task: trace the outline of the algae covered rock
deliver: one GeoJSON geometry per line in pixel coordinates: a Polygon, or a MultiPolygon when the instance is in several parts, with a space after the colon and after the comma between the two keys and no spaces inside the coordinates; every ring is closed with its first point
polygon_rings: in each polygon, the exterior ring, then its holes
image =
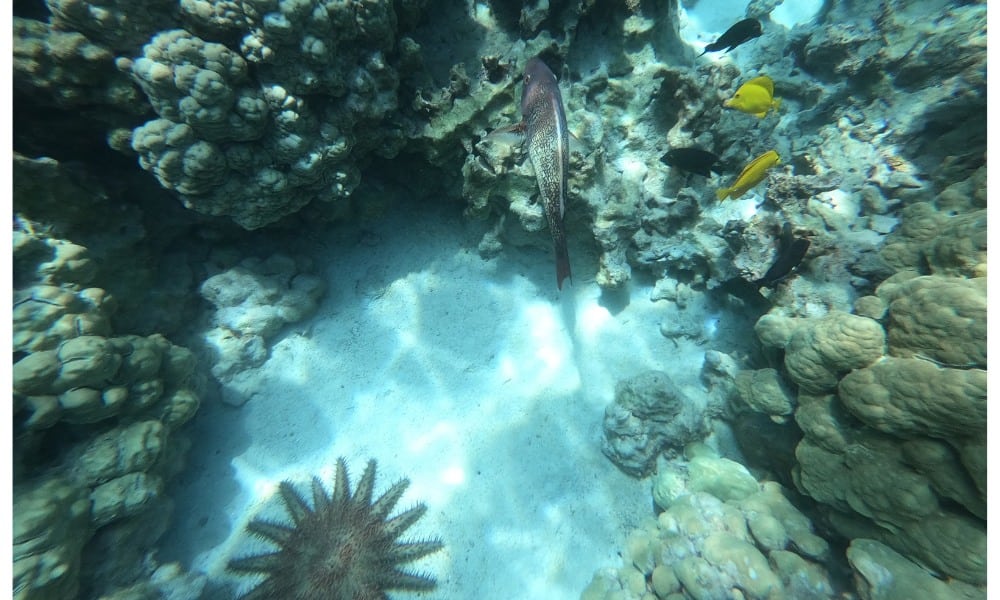
{"type": "Polygon", "coordinates": [[[272,337],[282,325],[299,321],[315,312],[318,301],[325,289],[324,281],[308,272],[310,265],[283,254],[276,254],[264,259],[248,258],[231,268],[208,278],[201,285],[201,295],[216,307],[214,322],[219,326],[243,335],[259,335],[266,339],[272,337]]]}
{"type": "Polygon", "coordinates": [[[626,473],[638,477],[648,475],[655,465],[656,458],[667,446],[679,447],[700,437],[705,430],[703,418],[697,407],[664,372],[649,371],[633,378],[619,382],[616,387],[615,401],[606,408],[604,419],[604,439],[602,450],[607,457],[626,473]]]}
{"type": "Polygon", "coordinates": [[[283,326],[304,320],[314,313],[326,288],[324,280],[312,273],[312,262],[307,259],[298,259],[279,253],[263,259],[252,257],[220,269],[201,283],[200,294],[215,307],[211,320],[211,326],[203,335],[211,354],[212,374],[223,386],[223,400],[229,404],[242,405],[250,396],[250,390],[243,387],[242,375],[265,362],[268,356],[268,344],[283,326]]]}

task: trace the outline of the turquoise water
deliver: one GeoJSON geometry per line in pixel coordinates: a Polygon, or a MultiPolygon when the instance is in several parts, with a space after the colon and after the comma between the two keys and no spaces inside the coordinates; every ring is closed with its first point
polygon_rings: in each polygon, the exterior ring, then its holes
{"type": "Polygon", "coordinates": [[[51,1],[15,3],[13,24],[13,583],[15,598],[169,598],[294,597],[293,589],[319,589],[318,597],[363,597],[361,581],[393,598],[725,598],[848,598],[985,597],[986,578],[986,203],[985,2],[755,3],[704,0],[677,3],[165,2],[146,5],[51,1]],[[537,55],[554,77],[540,103],[522,105],[524,63],[537,55]],[[759,18],[763,33],[726,52],[700,53],[735,22],[759,18]],[[664,158],[679,148],[711,153],[714,172],[664,158]],[[558,289],[553,276],[561,229],[574,275],[558,289]],[[757,93],[762,119],[732,98],[757,93]],[[747,165],[772,151],[781,157],[765,169],[747,165]],[[361,477],[369,460],[378,464],[371,482],[361,477]],[[350,481],[336,481],[341,458],[350,481]]]}

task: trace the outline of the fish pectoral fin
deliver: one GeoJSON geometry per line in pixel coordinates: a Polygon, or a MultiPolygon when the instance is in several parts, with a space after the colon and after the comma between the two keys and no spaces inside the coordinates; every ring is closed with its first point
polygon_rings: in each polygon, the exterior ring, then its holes
{"type": "Polygon", "coordinates": [[[486,135],[485,139],[509,145],[519,145],[523,143],[525,126],[523,122],[514,125],[498,128],[486,135]]]}

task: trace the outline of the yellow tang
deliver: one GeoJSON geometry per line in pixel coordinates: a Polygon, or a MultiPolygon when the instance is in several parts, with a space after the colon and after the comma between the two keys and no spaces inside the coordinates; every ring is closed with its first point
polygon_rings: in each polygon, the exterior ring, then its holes
{"type": "Polygon", "coordinates": [[[773,98],[774,92],[774,85],[772,79],[766,76],[760,76],[746,82],[740,86],[732,98],[724,102],[725,107],[732,108],[748,114],[752,114],[760,118],[764,118],[770,108],[777,110],[781,103],[780,99],[773,98]]]}
{"type": "Polygon", "coordinates": [[[721,188],[715,193],[720,201],[728,197],[736,199],[758,184],[765,178],[767,170],[780,163],[780,158],[776,151],[772,150],[757,157],[744,168],[730,187],[721,188]]]}

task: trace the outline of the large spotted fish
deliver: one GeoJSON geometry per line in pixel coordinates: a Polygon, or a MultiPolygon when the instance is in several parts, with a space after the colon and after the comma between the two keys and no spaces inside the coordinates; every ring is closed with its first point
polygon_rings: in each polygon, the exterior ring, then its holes
{"type": "Polygon", "coordinates": [[[560,290],[564,279],[571,276],[564,226],[564,221],[569,153],[569,138],[563,104],[556,77],[543,61],[536,57],[526,63],[523,79],[524,83],[521,105],[524,139],[536,176],[555,250],[557,285],[560,290]]]}

